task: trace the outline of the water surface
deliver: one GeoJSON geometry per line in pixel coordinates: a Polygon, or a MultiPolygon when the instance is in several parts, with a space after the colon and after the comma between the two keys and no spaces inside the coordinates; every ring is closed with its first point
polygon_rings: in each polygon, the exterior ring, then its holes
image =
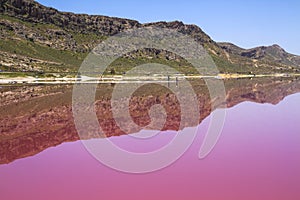
{"type": "MultiPolygon", "coordinates": [[[[191,124],[184,128],[186,132],[193,131],[197,126],[197,137],[192,145],[182,157],[169,167],[152,173],[136,175],[119,172],[102,164],[90,155],[81,142],[74,125],[71,108],[72,86],[43,86],[1,87],[0,148],[0,191],[2,199],[81,199],[85,198],[94,199],[159,199],[276,199],[300,199],[300,175],[299,171],[300,163],[300,126],[299,122],[300,116],[300,81],[292,78],[265,78],[263,79],[249,79],[225,80],[227,114],[224,127],[218,143],[207,157],[201,160],[197,157],[209,125],[211,113],[210,100],[205,92],[205,88],[200,83],[195,86],[198,96],[201,113],[198,124],[191,124]]],[[[180,109],[174,109],[168,115],[166,124],[161,132],[151,139],[143,140],[132,137],[136,132],[126,135],[115,126],[110,116],[109,93],[114,85],[99,86],[97,109],[97,114],[107,113],[105,119],[99,118],[100,123],[105,127],[105,134],[116,144],[125,149],[135,152],[143,152],[152,151],[165,145],[175,136],[175,131],[180,129],[177,122],[180,109]]],[[[177,103],[167,91],[146,95],[132,100],[132,111],[135,122],[144,125],[149,123],[148,108],[155,103],[161,103],[166,99],[165,107],[168,112],[177,103]],[[137,102],[148,102],[148,106],[136,107],[137,102]]],[[[85,140],[93,140],[93,135],[85,140]]]]}

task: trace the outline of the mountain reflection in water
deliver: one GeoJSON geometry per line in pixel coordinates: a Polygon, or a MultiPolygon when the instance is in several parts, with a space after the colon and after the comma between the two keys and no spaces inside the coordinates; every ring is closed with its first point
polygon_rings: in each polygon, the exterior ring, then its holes
{"type": "MultiPolygon", "coordinates": [[[[1,94],[0,107],[0,164],[7,164],[19,159],[35,155],[48,148],[56,146],[66,142],[70,142],[80,140],[75,127],[72,111],[72,86],[68,85],[41,85],[37,86],[5,86],[0,89],[1,94]]],[[[254,79],[232,79],[224,80],[226,92],[226,102],[219,102],[229,108],[246,101],[261,103],[277,104],[287,96],[296,93],[300,92],[300,80],[296,78],[256,78],[254,79]]],[[[145,85],[136,92],[130,100],[130,104],[129,108],[132,121],[142,127],[147,126],[151,121],[149,114],[150,108],[154,105],[159,104],[163,106],[166,112],[166,120],[161,131],[168,130],[174,130],[176,131],[180,129],[180,105],[175,95],[170,92],[167,88],[149,86],[145,85]]],[[[118,127],[113,117],[111,103],[111,94],[115,85],[107,84],[103,84],[98,86],[95,105],[96,112],[102,129],[107,137],[117,136],[139,132],[135,127],[124,119],[124,123],[126,126],[126,133],[118,127]]],[[[204,81],[194,80],[191,83],[197,95],[199,103],[199,123],[197,124],[184,124],[184,127],[194,127],[201,123],[201,122],[212,113],[211,101],[219,101],[215,99],[211,100],[204,81]]],[[[90,135],[82,139],[90,139],[98,137],[96,135],[90,135]]],[[[125,106],[122,102],[112,102],[121,107],[125,106]]],[[[151,129],[156,130],[155,126],[151,129]]]]}

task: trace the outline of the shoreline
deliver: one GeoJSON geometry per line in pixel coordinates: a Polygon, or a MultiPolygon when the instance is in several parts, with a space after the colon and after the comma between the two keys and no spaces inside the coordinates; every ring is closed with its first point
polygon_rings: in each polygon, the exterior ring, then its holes
{"type": "Polygon", "coordinates": [[[181,75],[164,75],[142,76],[123,76],[119,75],[102,77],[89,77],[85,76],[79,77],[71,77],[53,78],[55,77],[47,78],[42,78],[29,76],[25,77],[8,77],[0,75],[0,85],[4,85],[11,84],[9,85],[20,84],[64,84],[87,83],[95,84],[102,83],[130,83],[153,82],[177,82],[181,80],[188,79],[201,79],[210,78],[223,80],[226,79],[254,78],[273,77],[296,77],[300,76],[300,74],[263,74],[259,75],[237,74],[220,74],[213,76],[187,75],[189,76],[181,75]]]}

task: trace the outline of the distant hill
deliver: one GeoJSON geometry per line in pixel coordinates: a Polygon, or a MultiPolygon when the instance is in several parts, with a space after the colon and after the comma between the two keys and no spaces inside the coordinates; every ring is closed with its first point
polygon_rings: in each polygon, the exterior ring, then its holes
{"type": "MultiPolygon", "coordinates": [[[[82,62],[89,52],[99,43],[108,37],[127,29],[152,26],[169,28],[177,30],[182,33],[189,35],[202,44],[212,57],[221,72],[226,73],[257,73],[291,72],[291,73],[300,71],[300,57],[288,53],[278,46],[262,47],[246,50],[229,43],[218,43],[214,41],[196,25],[187,25],[179,21],[169,22],[161,22],[142,24],[134,20],[111,17],[96,15],[76,14],[68,12],[61,12],[55,9],[44,6],[32,0],[1,0],[0,5],[0,67],[1,71],[23,72],[76,72],[82,62]]],[[[152,61],[162,63],[171,62],[179,69],[188,64],[182,60],[175,59],[166,52],[143,51],[143,54],[151,54],[152,61]]],[[[125,59],[120,59],[114,66],[116,73],[121,73],[132,63],[125,59]]],[[[143,58],[140,53],[134,56],[136,63],[149,62],[149,57],[143,58]]],[[[194,73],[187,68],[182,70],[185,73],[194,73]]]]}
{"type": "Polygon", "coordinates": [[[281,63],[285,65],[291,66],[298,67],[300,66],[300,56],[295,55],[288,53],[282,48],[279,45],[275,44],[271,46],[263,46],[250,49],[244,49],[230,43],[218,43],[221,48],[222,48],[229,53],[239,55],[243,57],[260,60],[261,61],[268,61],[277,63],[281,63]]]}

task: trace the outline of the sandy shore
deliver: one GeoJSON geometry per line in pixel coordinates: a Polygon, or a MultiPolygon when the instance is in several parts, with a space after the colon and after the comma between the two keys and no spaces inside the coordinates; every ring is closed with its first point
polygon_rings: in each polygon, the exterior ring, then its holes
{"type": "Polygon", "coordinates": [[[228,79],[244,78],[267,77],[281,77],[300,76],[300,74],[277,74],[255,75],[231,74],[220,74],[216,76],[162,76],[164,75],[158,76],[116,76],[102,77],[100,78],[83,76],[80,78],[74,78],[76,77],[71,78],[67,77],[59,78],[37,78],[29,76],[27,77],[18,77],[8,78],[4,76],[0,76],[0,84],[72,84],[80,82],[85,83],[123,83],[146,82],[174,82],[179,81],[185,79],[198,79],[205,78],[228,79]]]}

